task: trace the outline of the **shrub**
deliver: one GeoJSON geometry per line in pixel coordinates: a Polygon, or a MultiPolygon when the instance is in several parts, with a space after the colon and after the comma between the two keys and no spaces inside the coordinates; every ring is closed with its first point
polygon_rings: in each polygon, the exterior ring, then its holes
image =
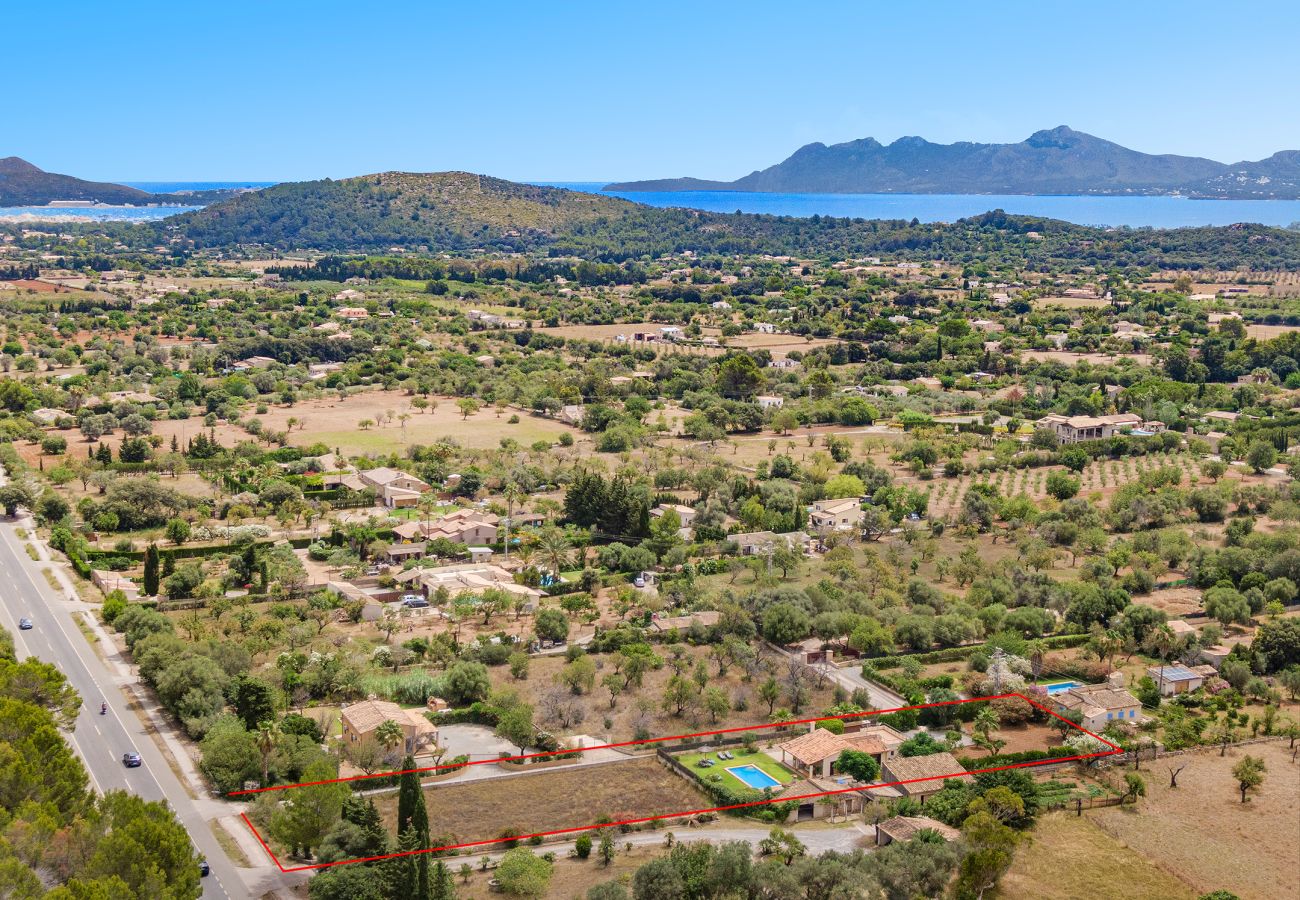
{"type": "Polygon", "coordinates": [[[580,859],[585,859],[589,858],[592,847],[592,839],[589,834],[584,833],[579,836],[575,842],[575,854],[580,859]]]}

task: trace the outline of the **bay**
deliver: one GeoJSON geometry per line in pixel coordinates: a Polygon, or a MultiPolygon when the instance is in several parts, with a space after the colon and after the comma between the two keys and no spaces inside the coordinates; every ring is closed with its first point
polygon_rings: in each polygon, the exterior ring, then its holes
{"type": "Polygon", "coordinates": [[[1058,219],[1082,225],[1109,227],[1144,227],[1165,228],[1252,223],[1282,227],[1300,223],[1300,200],[1207,200],[1160,196],[1098,196],[764,193],[721,191],[645,192],[601,192],[605,182],[535,182],[551,186],[615,196],[657,207],[680,207],[725,213],[740,212],[802,217],[817,215],[845,218],[919,220],[923,222],[950,222],[1000,208],[1009,213],[1058,219]]]}

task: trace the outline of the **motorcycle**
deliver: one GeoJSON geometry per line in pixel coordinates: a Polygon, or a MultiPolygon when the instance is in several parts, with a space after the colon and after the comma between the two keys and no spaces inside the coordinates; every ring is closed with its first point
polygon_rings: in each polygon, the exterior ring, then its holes
{"type": "Polygon", "coordinates": [[[106,702],[101,704],[101,708],[100,713],[102,715],[106,715],[107,710],[107,706],[106,702]]]}

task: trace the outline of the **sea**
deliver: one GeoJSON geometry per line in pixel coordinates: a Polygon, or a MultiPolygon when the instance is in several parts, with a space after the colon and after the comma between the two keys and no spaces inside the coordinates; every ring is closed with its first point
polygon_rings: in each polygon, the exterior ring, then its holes
{"type": "MultiPolygon", "coordinates": [[[[1168,228],[1255,223],[1279,227],[1300,226],[1300,200],[1217,200],[1151,196],[1060,196],[911,194],[822,194],[705,191],[697,192],[605,192],[655,207],[681,207],[717,212],[739,212],[808,217],[815,215],[872,219],[917,219],[923,222],[949,222],[997,209],[1011,213],[1046,217],[1091,226],[1168,228]]],[[[195,206],[138,207],[0,207],[0,221],[150,221],[199,208],[195,206]]],[[[122,182],[155,193],[269,186],[275,182],[171,182],[122,182]]],[[[606,182],[531,182],[535,184],[599,193],[606,182]]]]}
{"type": "MultiPolygon", "coordinates": [[[[102,205],[104,206],[34,207],[0,207],[0,222],[86,222],[119,221],[135,222],[154,221],[170,216],[199,209],[198,205],[173,205],[150,207],[102,205]]],[[[271,186],[276,182],[123,182],[121,184],[154,193],[171,193],[183,191],[259,188],[271,186]]]]}
{"type": "MultiPolygon", "coordinates": [[[[1142,227],[1165,228],[1252,223],[1281,227],[1300,226],[1300,200],[1221,200],[1152,196],[1041,196],[1017,195],[763,193],[720,191],[648,192],[601,192],[657,207],[682,207],[717,212],[738,212],[807,217],[814,215],[871,219],[917,219],[923,222],[949,222],[997,209],[1016,214],[1047,217],[1084,225],[1107,227],[1142,227]]],[[[547,185],[597,193],[606,182],[539,182],[547,185]]]]}

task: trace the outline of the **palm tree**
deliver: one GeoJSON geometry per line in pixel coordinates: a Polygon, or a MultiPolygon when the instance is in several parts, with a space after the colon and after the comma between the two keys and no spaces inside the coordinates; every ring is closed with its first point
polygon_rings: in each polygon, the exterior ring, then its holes
{"type": "Polygon", "coordinates": [[[1037,682],[1042,672],[1046,650],[1046,646],[1042,640],[1033,640],[1028,643],[1026,647],[1026,654],[1031,666],[1031,670],[1034,681],[1037,682]]]}
{"type": "Polygon", "coordinates": [[[405,736],[400,724],[390,719],[379,724],[375,731],[375,741],[383,748],[387,754],[391,755],[395,749],[405,741],[405,736]]]}
{"type": "Polygon", "coordinates": [[[525,494],[517,483],[513,480],[505,487],[504,494],[507,504],[507,513],[504,523],[505,527],[504,531],[503,558],[508,560],[510,552],[510,530],[515,506],[521,501],[525,494]]]}
{"type": "Polygon", "coordinates": [[[548,526],[539,532],[537,538],[539,551],[551,566],[552,573],[557,580],[566,560],[569,547],[569,537],[560,527],[548,526]]]}
{"type": "Polygon", "coordinates": [[[280,734],[279,723],[269,720],[259,724],[255,734],[255,741],[262,760],[262,787],[267,786],[269,781],[269,758],[277,747],[280,734]]]}

